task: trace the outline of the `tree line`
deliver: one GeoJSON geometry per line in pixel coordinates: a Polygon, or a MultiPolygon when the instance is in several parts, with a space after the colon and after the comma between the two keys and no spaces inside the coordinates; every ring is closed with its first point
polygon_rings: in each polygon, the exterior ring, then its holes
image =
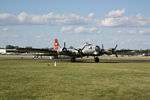
{"type": "MultiPolygon", "coordinates": [[[[120,55],[133,55],[131,56],[136,55],[149,54],[150,56],[150,49],[142,50],[143,49],[137,50],[124,49],[120,49],[122,50],[118,50],[120,51],[116,53],[120,55]]],[[[6,45],[5,49],[15,49],[20,47],[18,46],[10,45],[6,45]]],[[[55,48],[43,48],[41,49],[46,49],[51,50],[49,49],[53,50],[55,48]]],[[[32,49],[32,46],[27,46],[24,48],[28,48],[32,49]]],[[[73,46],[69,46],[69,49],[73,49],[74,47],[73,46]]],[[[4,48],[3,47],[3,49],[4,49],[4,48]]]]}
{"type": "MultiPolygon", "coordinates": [[[[18,46],[10,45],[6,45],[6,47],[4,48],[0,48],[3,49],[12,49],[21,48],[18,46]]],[[[32,46],[27,46],[24,48],[28,48],[32,49],[32,46]]],[[[69,49],[73,49],[74,47],[73,46],[69,46],[69,49]]],[[[54,48],[50,48],[46,47],[47,48],[41,48],[44,49],[52,49],[54,48]]]]}
{"type": "Polygon", "coordinates": [[[142,50],[144,49],[136,50],[124,49],[120,49],[122,50],[118,50],[121,52],[116,52],[120,55],[133,55],[131,56],[138,55],[144,55],[142,54],[148,55],[146,54],[150,55],[150,49],[142,50]]]}

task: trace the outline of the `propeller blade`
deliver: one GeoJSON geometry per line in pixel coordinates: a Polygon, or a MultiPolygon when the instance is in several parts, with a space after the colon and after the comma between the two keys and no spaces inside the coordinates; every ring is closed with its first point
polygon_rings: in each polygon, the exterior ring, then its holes
{"type": "Polygon", "coordinates": [[[118,56],[116,52],[115,51],[114,53],[117,58],[118,56]]]}
{"type": "Polygon", "coordinates": [[[102,49],[104,49],[103,43],[102,45],[102,49]]]}
{"type": "Polygon", "coordinates": [[[64,41],[64,49],[66,47],[66,43],[64,41]]]}
{"type": "Polygon", "coordinates": [[[85,47],[85,46],[81,49],[82,51],[85,47]]]}
{"type": "Polygon", "coordinates": [[[116,50],[117,46],[117,44],[114,49],[116,50]]]}
{"type": "Polygon", "coordinates": [[[63,52],[67,52],[66,43],[64,41],[64,46],[62,50],[63,52]]]}
{"type": "Polygon", "coordinates": [[[101,52],[105,53],[104,45],[102,43],[102,47],[101,52]]]}
{"type": "Polygon", "coordinates": [[[116,50],[117,46],[118,45],[116,45],[112,52],[114,53],[117,58],[118,56],[116,50]]]}

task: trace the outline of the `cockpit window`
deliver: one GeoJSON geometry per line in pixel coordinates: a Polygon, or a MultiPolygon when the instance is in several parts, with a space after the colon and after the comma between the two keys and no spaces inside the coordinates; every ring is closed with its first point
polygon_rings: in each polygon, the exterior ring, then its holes
{"type": "Polygon", "coordinates": [[[92,49],[92,45],[91,47],[88,48],[91,49],[92,49]]]}
{"type": "Polygon", "coordinates": [[[84,45],[88,46],[92,45],[87,42],[85,42],[84,45]]]}

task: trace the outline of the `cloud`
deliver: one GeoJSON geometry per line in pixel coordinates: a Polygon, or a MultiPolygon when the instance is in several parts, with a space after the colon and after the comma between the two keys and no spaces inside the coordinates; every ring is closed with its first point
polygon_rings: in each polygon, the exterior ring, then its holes
{"type": "Polygon", "coordinates": [[[142,29],[122,29],[116,30],[112,30],[109,32],[113,34],[114,33],[115,33],[122,35],[120,34],[128,35],[126,34],[133,35],[131,34],[135,35],[133,34],[146,35],[150,35],[150,29],[149,28],[146,28],[142,29]]]}
{"type": "Polygon", "coordinates": [[[41,39],[43,37],[41,35],[37,35],[36,37],[37,39],[41,39]]]}
{"type": "Polygon", "coordinates": [[[116,39],[110,39],[106,41],[103,42],[104,45],[105,43],[105,47],[106,49],[108,45],[108,48],[113,47],[114,44],[114,47],[116,43],[118,45],[117,49],[121,49],[125,48],[128,49],[126,48],[135,49],[146,49],[150,48],[150,40],[149,39],[139,38],[128,38],[119,40],[121,39],[118,38],[114,38],[116,39]]]}
{"type": "Polygon", "coordinates": [[[123,26],[127,26],[128,24],[128,22],[129,18],[127,17],[123,17],[119,18],[105,18],[105,19],[101,21],[99,25],[101,26],[110,27],[115,27],[120,26],[118,27],[123,26]]]}
{"type": "Polygon", "coordinates": [[[4,14],[0,14],[0,25],[11,25],[18,24],[19,23],[17,17],[13,15],[6,13],[2,13],[4,14]]]}
{"type": "Polygon", "coordinates": [[[138,33],[143,34],[150,34],[150,29],[142,29],[138,31],[140,32],[138,33]]]}
{"type": "Polygon", "coordinates": [[[106,18],[100,21],[99,25],[98,23],[99,26],[110,27],[139,27],[150,26],[150,16],[144,16],[141,14],[137,14],[133,16],[121,16],[125,13],[125,9],[120,10],[112,11],[108,13],[106,18]]]}
{"type": "Polygon", "coordinates": [[[122,16],[125,12],[125,9],[121,9],[123,10],[113,10],[109,12],[106,16],[109,17],[118,17],[122,16]]]}
{"type": "Polygon", "coordinates": [[[75,14],[69,13],[71,14],[58,14],[51,12],[47,14],[40,15],[30,14],[23,12],[17,15],[15,15],[7,13],[0,13],[0,26],[9,25],[70,25],[93,25],[98,24],[99,26],[108,27],[139,27],[150,26],[150,16],[143,16],[142,14],[138,14],[131,16],[123,16],[126,10],[124,8],[120,10],[113,10],[109,12],[103,20],[100,20],[95,18],[94,19],[95,15],[94,13],[90,13],[86,16],[82,16],[75,14]]]}
{"type": "Polygon", "coordinates": [[[87,43],[85,42],[90,43],[92,42],[92,39],[90,38],[84,38],[86,39],[81,39],[80,42],[83,43],[87,43]]]}
{"type": "Polygon", "coordinates": [[[20,37],[18,35],[14,34],[0,34],[0,39],[14,39],[20,37]]]}
{"type": "Polygon", "coordinates": [[[135,30],[118,30],[117,33],[120,34],[136,34],[138,32],[135,30]]]}
{"type": "Polygon", "coordinates": [[[96,15],[93,13],[89,13],[88,16],[90,18],[92,18],[96,15]]]}
{"type": "Polygon", "coordinates": [[[61,28],[60,33],[68,33],[73,34],[71,33],[78,34],[96,34],[101,33],[101,30],[95,27],[87,28],[81,26],[76,28],[71,27],[73,26],[70,26],[66,27],[62,27],[62,30],[61,28]]]}
{"type": "Polygon", "coordinates": [[[79,27],[75,29],[74,32],[77,33],[83,33],[88,34],[101,33],[101,32],[98,28],[94,27],[90,28],[79,27]]]}
{"type": "Polygon", "coordinates": [[[60,32],[65,33],[69,33],[69,34],[73,32],[73,30],[72,26],[68,26],[66,27],[62,27],[60,31],[60,32]]]}
{"type": "Polygon", "coordinates": [[[94,13],[89,13],[88,16],[82,16],[74,14],[56,14],[52,12],[48,13],[49,14],[38,15],[28,14],[24,12],[23,12],[16,16],[17,15],[14,15],[6,13],[1,13],[0,16],[0,23],[1,27],[3,25],[46,25],[44,24],[49,25],[87,25],[93,23],[93,21],[94,13]]]}
{"type": "Polygon", "coordinates": [[[3,32],[10,30],[6,27],[1,29],[3,30],[1,31],[5,31],[3,32]]]}
{"type": "Polygon", "coordinates": [[[136,38],[138,39],[129,39],[125,41],[120,41],[120,44],[125,45],[123,44],[132,45],[133,47],[136,45],[141,45],[139,46],[147,45],[147,49],[148,47],[149,49],[150,41],[149,39],[142,39],[136,38]],[[133,46],[133,45],[134,45],[134,46],[133,46]]]}

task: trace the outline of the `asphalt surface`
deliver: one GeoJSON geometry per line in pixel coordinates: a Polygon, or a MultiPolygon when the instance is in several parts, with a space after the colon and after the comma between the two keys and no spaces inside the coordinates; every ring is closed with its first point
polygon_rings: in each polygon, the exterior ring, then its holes
{"type": "MultiPolygon", "coordinates": [[[[119,60],[115,59],[116,60],[110,59],[100,59],[100,62],[98,63],[143,63],[150,62],[150,60],[130,60],[120,59],[122,60],[118,59],[119,60]]],[[[37,59],[23,58],[17,58],[15,59],[0,59],[1,60],[7,60],[5,61],[9,60],[7,61],[12,60],[33,60],[38,61],[36,60],[47,61],[58,61],[67,62],[71,62],[70,59],[51,59],[53,60],[47,59],[37,59]]],[[[77,58],[76,63],[95,63],[94,60],[95,59],[78,59],[77,58]]]]}

